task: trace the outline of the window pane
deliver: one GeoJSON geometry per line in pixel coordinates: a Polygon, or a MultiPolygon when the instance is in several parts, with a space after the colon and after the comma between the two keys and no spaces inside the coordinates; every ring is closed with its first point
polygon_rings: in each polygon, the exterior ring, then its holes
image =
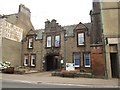
{"type": "Polygon", "coordinates": [[[78,36],[78,45],[84,45],[84,33],[79,33],[78,36]]]}
{"type": "Polygon", "coordinates": [[[80,65],[80,54],[78,53],[74,53],[74,59],[75,67],[79,67],[80,65]]]}
{"type": "Polygon", "coordinates": [[[35,56],[37,55],[31,55],[31,66],[35,66],[35,56]]]}
{"type": "Polygon", "coordinates": [[[79,65],[79,59],[75,59],[75,65],[79,65]]]}
{"type": "Polygon", "coordinates": [[[47,38],[47,47],[51,47],[51,36],[50,36],[48,37],[47,38]]]}
{"type": "Polygon", "coordinates": [[[29,48],[33,48],[33,39],[31,37],[29,40],[29,45],[28,46],[29,48]]]}
{"type": "Polygon", "coordinates": [[[84,55],[85,59],[85,67],[90,67],[90,55],[91,54],[87,53],[84,55]]]}
{"type": "Polygon", "coordinates": [[[25,55],[24,60],[24,66],[28,66],[28,55],[25,55]]]}
{"type": "Polygon", "coordinates": [[[60,47],[60,36],[55,36],[55,47],[60,47]]]}

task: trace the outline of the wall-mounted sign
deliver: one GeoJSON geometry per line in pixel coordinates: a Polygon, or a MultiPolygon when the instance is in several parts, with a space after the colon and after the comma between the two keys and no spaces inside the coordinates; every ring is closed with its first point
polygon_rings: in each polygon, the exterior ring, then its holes
{"type": "Polygon", "coordinates": [[[62,59],[61,62],[62,65],[64,63],[62,59]]]}
{"type": "Polygon", "coordinates": [[[74,63],[66,63],[66,70],[75,70],[74,63]]]}
{"type": "Polygon", "coordinates": [[[120,38],[108,38],[108,44],[118,44],[118,42],[120,39],[120,38]]]}

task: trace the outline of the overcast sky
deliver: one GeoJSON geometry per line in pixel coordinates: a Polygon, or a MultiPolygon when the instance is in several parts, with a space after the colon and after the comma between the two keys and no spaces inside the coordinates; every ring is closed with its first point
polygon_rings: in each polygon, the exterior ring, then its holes
{"type": "Polygon", "coordinates": [[[11,14],[16,13],[18,12],[19,4],[23,4],[30,9],[31,13],[31,20],[35,28],[35,29],[39,29],[44,28],[44,23],[47,19],[52,20],[52,19],[56,19],[59,24],[63,26],[66,25],[79,24],[77,23],[81,22],[85,23],[90,22],[90,17],[89,13],[92,8],[92,0],[1,0],[0,3],[0,14],[11,14]]]}

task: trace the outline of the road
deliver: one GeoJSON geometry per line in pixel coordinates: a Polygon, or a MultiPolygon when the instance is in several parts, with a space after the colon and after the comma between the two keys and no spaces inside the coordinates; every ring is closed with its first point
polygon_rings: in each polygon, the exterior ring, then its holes
{"type": "MultiPolygon", "coordinates": [[[[2,88],[84,88],[81,86],[77,86],[67,85],[61,84],[62,85],[58,84],[42,83],[36,83],[38,84],[31,83],[21,82],[13,81],[3,80],[2,83],[2,88]]],[[[0,80],[0,82],[1,82],[1,81],[0,80]]]]}

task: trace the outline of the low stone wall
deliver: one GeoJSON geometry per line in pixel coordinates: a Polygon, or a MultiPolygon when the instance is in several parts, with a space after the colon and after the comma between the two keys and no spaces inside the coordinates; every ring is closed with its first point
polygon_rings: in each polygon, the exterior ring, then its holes
{"type": "Polygon", "coordinates": [[[92,73],[81,72],[75,71],[63,71],[59,72],[52,72],[51,75],[54,76],[67,77],[71,77],[72,78],[77,77],[81,77],[92,78],[93,77],[92,73]]]}

